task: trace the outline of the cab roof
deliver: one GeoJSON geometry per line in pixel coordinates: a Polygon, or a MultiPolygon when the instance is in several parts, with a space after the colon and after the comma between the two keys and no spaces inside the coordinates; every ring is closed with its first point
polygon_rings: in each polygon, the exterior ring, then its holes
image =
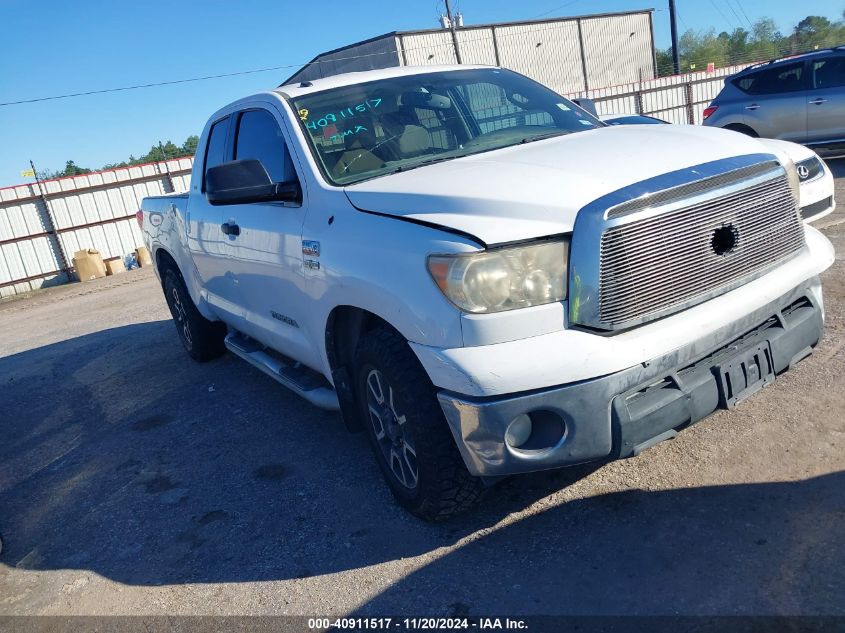
{"type": "Polygon", "coordinates": [[[497,67],[481,65],[433,65],[429,66],[404,66],[373,70],[346,73],[309,81],[297,82],[280,86],[273,91],[283,96],[295,98],[329,89],[359,84],[378,80],[440,72],[474,69],[488,69],[497,67]]]}

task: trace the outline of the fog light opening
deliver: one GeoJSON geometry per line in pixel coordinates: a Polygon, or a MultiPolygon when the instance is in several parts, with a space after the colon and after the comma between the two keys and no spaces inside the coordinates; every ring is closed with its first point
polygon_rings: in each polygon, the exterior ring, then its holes
{"type": "Polygon", "coordinates": [[[507,428],[505,435],[505,440],[507,444],[513,448],[518,448],[525,444],[529,439],[532,433],[533,424],[531,418],[526,414],[521,414],[515,418],[511,422],[507,428]]]}
{"type": "Polygon", "coordinates": [[[510,448],[523,452],[539,452],[554,448],[562,442],[566,434],[566,425],[563,419],[559,414],[545,410],[538,410],[516,416],[508,426],[505,435],[505,441],[510,448]]]}

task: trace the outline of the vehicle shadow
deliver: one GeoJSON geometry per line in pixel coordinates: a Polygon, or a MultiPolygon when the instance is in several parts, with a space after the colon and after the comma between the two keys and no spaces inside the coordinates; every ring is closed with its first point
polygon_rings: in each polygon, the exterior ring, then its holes
{"type": "Polygon", "coordinates": [[[493,502],[481,513],[450,524],[427,525],[396,506],[382,480],[364,434],[349,435],[338,416],[320,411],[237,358],[227,356],[207,364],[194,364],[182,350],[171,320],[113,328],[0,358],[0,406],[5,440],[0,444],[0,532],[3,538],[0,566],[43,570],[69,568],[88,569],[123,583],[146,585],[301,578],[362,567],[425,553],[447,545],[548,493],[591,470],[582,468],[555,475],[523,479],[496,488],[493,502]]]}
{"type": "MultiPolygon", "coordinates": [[[[508,524],[481,537],[468,539],[451,552],[398,581],[363,605],[355,615],[419,614],[421,602],[429,607],[425,613],[442,616],[537,615],[808,615],[845,616],[845,550],[842,527],[845,516],[845,471],[802,481],[718,486],[660,491],[630,490],[571,501],[508,524]]],[[[673,627],[654,629],[645,621],[641,630],[681,630],[673,627]]],[[[622,621],[606,630],[629,630],[622,621]]],[[[711,630],[731,629],[726,623],[711,630]]],[[[700,630],[702,621],[687,630],[700,630]]]]}
{"type": "Polygon", "coordinates": [[[227,357],[199,366],[185,356],[170,320],[119,327],[0,358],[0,406],[5,440],[0,445],[0,529],[4,543],[0,566],[37,570],[86,569],[123,583],[141,585],[282,580],[353,570],[425,554],[435,559],[367,601],[361,613],[651,613],[743,611],[745,605],[769,605],[774,613],[841,607],[845,561],[841,527],[845,512],[845,473],[803,481],[662,491],[632,490],[571,501],[528,516],[512,515],[598,469],[590,466],[517,478],[495,487],[480,510],[445,524],[427,525],[397,508],[383,484],[364,435],[349,435],[336,416],[319,411],[236,358],[227,357]],[[441,547],[458,547],[442,557],[441,547]]]}

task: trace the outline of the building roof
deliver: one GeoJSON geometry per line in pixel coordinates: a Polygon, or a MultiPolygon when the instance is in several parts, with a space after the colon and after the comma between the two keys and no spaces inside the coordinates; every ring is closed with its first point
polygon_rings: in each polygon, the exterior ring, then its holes
{"type": "MultiPolygon", "coordinates": [[[[456,29],[462,31],[487,28],[542,24],[546,24],[558,22],[594,19],[628,15],[634,15],[654,12],[654,8],[647,8],[638,10],[590,14],[529,20],[465,25],[456,29]]],[[[393,31],[320,53],[286,79],[279,86],[286,85],[305,69],[309,66],[319,61],[322,57],[387,38],[403,36],[443,32],[444,28],[432,28],[415,30],[393,31]]]]}

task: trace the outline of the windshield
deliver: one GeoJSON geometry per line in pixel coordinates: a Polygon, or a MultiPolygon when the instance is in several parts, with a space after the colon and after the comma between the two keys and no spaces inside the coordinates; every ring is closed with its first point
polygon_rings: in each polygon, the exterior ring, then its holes
{"type": "Polygon", "coordinates": [[[299,114],[300,122],[325,175],[333,184],[346,185],[389,173],[411,169],[427,164],[564,134],[601,127],[601,122],[555,92],[519,74],[504,69],[471,69],[397,77],[318,92],[291,100],[299,114]]]}

